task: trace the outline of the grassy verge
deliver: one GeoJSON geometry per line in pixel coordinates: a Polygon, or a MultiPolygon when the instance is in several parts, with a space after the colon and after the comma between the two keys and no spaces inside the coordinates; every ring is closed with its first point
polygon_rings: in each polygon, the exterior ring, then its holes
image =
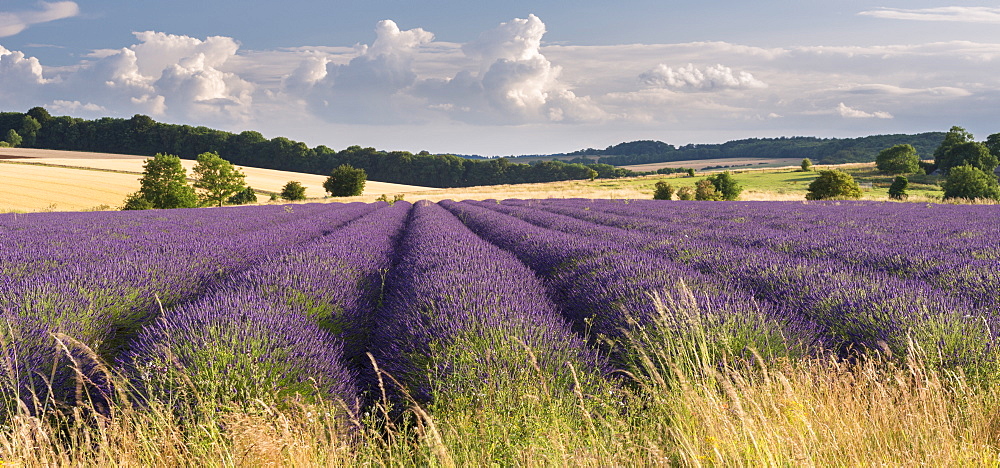
{"type": "MultiPolygon", "coordinates": [[[[826,356],[761,358],[759,353],[737,359],[719,347],[720,331],[701,318],[690,299],[662,303],[663,317],[630,333],[623,343],[635,359],[618,374],[622,377],[601,388],[575,386],[572,392],[559,391],[548,376],[526,359],[524,378],[486,394],[453,399],[443,395],[427,406],[381,399],[358,415],[339,402],[309,401],[294,397],[275,402],[249,401],[237,406],[208,403],[192,407],[161,399],[135,401],[120,395],[110,410],[96,411],[86,403],[70,408],[50,407],[40,414],[29,414],[24,407],[8,406],[0,432],[0,460],[7,466],[160,466],[164,465],[283,466],[425,465],[438,466],[498,464],[535,466],[542,465],[821,466],[866,465],[996,466],[1000,451],[1000,392],[994,382],[974,384],[959,370],[938,370],[924,361],[924,351],[912,345],[906,357],[873,353],[849,363],[826,356]],[[685,314],[691,325],[678,334],[676,314],[685,314]],[[406,407],[402,418],[396,417],[393,404],[406,407]]],[[[381,375],[380,388],[394,386],[391,376],[381,375]]]]}

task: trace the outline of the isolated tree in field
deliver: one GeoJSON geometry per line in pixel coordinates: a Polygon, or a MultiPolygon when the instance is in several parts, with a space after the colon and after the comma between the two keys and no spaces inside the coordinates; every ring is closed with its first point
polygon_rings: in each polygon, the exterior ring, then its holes
{"type": "Polygon", "coordinates": [[[908,196],[906,191],[908,187],[908,179],[904,176],[896,176],[888,191],[890,199],[899,200],[905,200],[908,196]]]}
{"type": "Polygon", "coordinates": [[[243,205],[257,202],[257,197],[255,191],[249,186],[244,189],[238,192],[232,196],[227,200],[227,203],[235,205],[243,205]]]}
{"type": "Polygon", "coordinates": [[[857,199],[861,198],[861,189],[857,183],[851,175],[839,170],[824,170],[819,172],[819,177],[810,184],[806,196],[806,200],[843,199],[857,199]]]}
{"type": "Polygon", "coordinates": [[[974,136],[963,128],[958,126],[953,126],[947,133],[943,141],[936,149],[933,155],[935,163],[940,169],[941,165],[941,160],[952,147],[958,144],[972,142],[974,141],[974,136]]]}
{"type": "Polygon", "coordinates": [[[984,143],[974,142],[966,142],[957,144],[948,149],[940,161],[937,167],[948,173],[952,168],[968,164],[981,170],[988,173],[992,173],[999,163],[997,156],[993,155],[984,143]]]}
{"type": "Polygon", "coordinates": [[[193,169],[194,187],[201,191],[200,198],[204,204],[209,205],[222,206],[226,200],[246,187],[244,174],[227,161],[223,159],[216,153],[207,152],[198,155],[196,164],[193,169]]]}
{"type": "Polygon", "coordinates": [[[126,198],[125,209],[140,209],[155,208],[159,209],[180,208],[189,208],[197,206],[198,202],[197,197],[192,187],[188,185],[185,170],[182,165],[179,157],[172,155],[158,154],[144,162],[144,171],[140,181],[140,191],[126,198]]]}
{"type": "Polygon", "coordinates": [[[951,169],[947,178],[942,184],[945,199],[959,198],[968,199],[990,199],[1000,201],[1000,184],[994,174],[985,172],[971,165],[963,165],[951,169]]]}
{"type": "Polygon", "coordinates": [[[653,199],[658,200],[671,200],[675,191],[672,185],[664,181],[658,181],[655,185],[655,190],[653,195],[653,199]]]}
{"type": "Polygon", "coordinates": [[[687,186],[678,189],[676,193],[679,200],[695,200],[695,192],[694,188],[687,186]]]}
{"type": "Polygon", "coordinates": [[[916,173],[920,168],[920,160],[914,147],[908,144],[899,144],[881,151],[876,158],[876,166],[880,171],[891,174],[916,173]]]}
{"type": "Polygon", "coordinates": [[[718,201],[723,199],[723,195],[717,191],[711,180],[707,179],[704,179],[696,183],[695,194],[695,199],[703,201],[718,201]]]}
{"type": "Polygon", "coordinates": [[[695,177],[695,169],[691,168],[690,168],[686,171],[689,177],[695,177]]]}
{"type": "Polygon", "coordinates": [[[735,180],[729,171],[728,171],[711,176],[706,180],[710,180],[716,190],[721,196],[721,200],[737,200],[743,189],[735,180]]]}
{"type": "Polygon", "coordinates": [[[22,142],[22,138],[14,129],[10,129],[7,133],[4,140],[8,147],[16,147],[20,146],[22,142]]]}
{"type": "Polygon", "coordinates": [[[804,158],[801,163],[801,170],[804,172],[808,172],[812,170],[813,163],[812,162],[809,158],[804,158]]]}
{"type": "Polygon", "coordinates": [[[280,195],[283,199],[291,201],[306,199],[305,192],[305,187],[300,183],[296,181],[290,181],[284,185],[280,195]]]}
{"type": "Polygon", "coordinates": [[[361,195],[363,192],[367,175],[363,169],[355,168],[350,165],[345,164],[335,168],[323,185],[324,189],[332,195],[337,197],[361,195]]]}

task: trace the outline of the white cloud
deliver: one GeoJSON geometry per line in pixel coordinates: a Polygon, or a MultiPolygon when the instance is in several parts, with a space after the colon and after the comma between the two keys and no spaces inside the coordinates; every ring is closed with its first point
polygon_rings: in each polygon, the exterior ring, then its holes
{"type": "Polygon", "coordinates": [[[836,110],[839,115],[845,118],[869,118],[888,119],[892,119],[893,117],[890,113],[886,112],[878,111],[871,113],[849,107],[842,102],[838,106],[836,110]]]}
{"type": "Polygon", "coordinates": [[[729,89],[755,89],[766,88],[767,84],[753,77],[751,73],[744,71],[735,72],[730,68],[720,64],[699,69],[692,64],[675,69],[660,63],[657,67],[644,73],[639,76],[640,81],[646,85],[686,90],[711,91],[729,89]]]}
{"type": "Polygon", "coordinates": [[[54,100],[52,103],[46,106],[50,112],[58,114],[77,115],[83,112],[90,114],[95,114],[106,113],[109,111],[105,107],[91,103],[82,103],[79,101],[54,100]]]}
{"type": "Polygon", "coordinates": [[[941,21],[975,23],[1000,24],[1000,8],[990,7],[976,7],[951,6],[937,8],[915,9],[881,8],[874,10],[861,11],[859,15],[888,19],[924,21],[941,21]]]}
{"type": "Polygon", "coordinates": [[[79,14],[79,7],[75,2],[69,1],[63,1],[59,2],[39,2],[42,9],[41,11],[20,12],[0,12],[0,37],[6,37],[15,35],[23,31],[32,25],[37,24],[54,21],[75,16],[79,14]]]}

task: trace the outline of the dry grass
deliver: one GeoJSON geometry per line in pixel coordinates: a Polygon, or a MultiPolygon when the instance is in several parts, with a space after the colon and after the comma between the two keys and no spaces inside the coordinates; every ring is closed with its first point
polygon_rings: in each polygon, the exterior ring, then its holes
{"type": "Polygon", "coordinates": [[[699,171],[706,167],[715,166],[742,166],[740,167],[732,167],[731,170],[743,170],[766,167],[768,168],[785,167],[799,167],[802,159],[788,158],[721,158],[717,159],[688,160],[620,166],[624,168],[639,172],[654,171],[663,168],[692,168],[699,171]]]}
{"type": "MultiPolygon", "coordinates": [[[[0,176],[7,186],[0,188],[0,211],[41,211],[46,210],[77,211],[101,206],[116,207],[121,205],[125,197],[139,189],[138,180],[143,171],[143,162],[148,158],[124,155],[15,148],[0,149],[0,176]],[[14,156],[8,160],[4,156],[14,156]]],[[[326,193],[322,186],[326,176],[275,170],[237,166],[245,173],[247,185],[266,193],[278,193],[288,181],[298,181],[304,186],[308,197],[321,197],[326,193]]],[[[373,199],[381,194],[393,194],[407,192],[435,192],[441,189],[373,181],[367,181],[365,191],[373,199]]],[[[196,162],[191,160],[181,160],[190,175],[196,162]]]]}

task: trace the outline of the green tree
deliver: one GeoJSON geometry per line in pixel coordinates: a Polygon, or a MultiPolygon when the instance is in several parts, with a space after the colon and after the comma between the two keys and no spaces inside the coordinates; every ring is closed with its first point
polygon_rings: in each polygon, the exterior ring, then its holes
{"type": "Polygon", "coordinates": [[[716,188],[710,179],[704,179],[696,183],[695,194],[695,199],[703,201],[715,201],[722,200],[723,196],[716,188]]]}
{"type": "Polygon", "coordinates": [[[332,195],[338,197],[362,195],[367,177],[366,171],[347,164],[343,164],[334,169],[323,185],[324,189],[332,195]]]}
{"type": "Polygon", "coordinates": [[[953,126],[946,134],[942,142],[936,149],[933,154],[935,163],[939,169],[942,167],[942,159],[945,158],[947,152],[954,146],[963,143],[974,142],[974,136],[963,128],[958,126],[953,126]]]}
{"type": "Polygon", "coordinates": [[[881,151],[876,158],[876,166],[880,171],[891,174],[914,173],[920,169],[920,160],[914,147],[908,144],[899,144],[881,151]]]}
{"type": "Polygon", "coordinates": [[[990,174],[998,166],[998,160],[997,156],[993,155],[984,143],[974,142],[963,142],[955,145],[948,149],[944,156],[942,157],[938,167],[947,173],[952,168],[968,164],[990,174]]]}
{"type": "Polygon", "coordinates": [[[686,171],[689,177],[695,177],[695,169],[691,168],[690,168],[686,171]]]}
{"type": "Polygon", "coordinates": [[[996,176],[991,173],[987,173],[971,165],[963,165],[952,168],[947,178],[942,184],[945,199],[961,198],[966,199],[990,199],[1000,201],[1000,186],[996,176]]]}
{"type": "Polygon", "coordinates": [[[4,140],[8,145],[10,147],[19,147],[22,143],[22,137],[13,129],[9,129],[4,140]]]}
{"type": "Polygon", "coordinates": [[[37,133],[43,126],[32,116],[25,114],[23,117],[20,131],[18,132],[22,137],[23,140],[22,145],[28,147],[34,147],[37,137],[37,133]]]}
{"type": "Polygon", "coordinates": [[[905,200],[908,196],[906,191],[908,187],[908,179],[904,176],[896,176],[888,191],[890,199],[899,200],[905,200]]]}
{"type": "Polygon", "coordinates": [[[658,200],[671,200],[675,191],[674,187],[670,184],[665,181],[660,181],[656,182],[655,186],[655,190],[653,195],[653,199],[658,200]]]}
{"type": "Polygon", "coordinates": [[[695,200],[695,189],[689,186],[685,186],[678,189],[676,193],[679,200],[695,200]]]}
{"type": "Polygon", "coordinates": [[[857,183],[851,175],[839,170],[824,170],[819,172],[819,177],[809,185],[806,200],[843,199],[857,199],[861,198],[861,189],[857,183]]]}
{"type": "Polygon", "coordinates": [[[725,171],[725,172],[710,176],[707,180],[711,181],[715,189],[721,196],[721,200],[737,200],[743,189],[735,180],[729,171],[725,171]]]}
{"type": "Polygon", "coordinates": [[[996,133],[988,136],[988,137],[985,143],[986,146],[992,155],[1000,159],[1000,133],[996,133]]]}
{"type": "Polygon", "coordinates": [[[217,153],[208,152],[198,155],[196,164],[193,169],[194,187],[201,191],[200,196],[203,203],[215,205],[221,207],[226,200],[238,192],[245,189],[245,175],[229,162],[223,159],[217,153]]]}
{"type": "Polygon", "coordinates": [[[804,172],[808,172],[812,170],[813,163],[812,162],[809,158],[804,158],[801,163],[801,170],[804,172]]]}
{"type": "Polygon", "coordinates": [[[186,171],[182,165],[179,157],[172,155],[158,154],[144,162],[144,171],[140,181],[140,190],[126,199],[126,206],[163,209],[176,208],[189,208],[198,206],[198,200],[193,188],[187,184],[186,171]]]}
{"type": "Polygon", "coordinates": [[[306,199],[305,192],[305,187],[300,183],[296,181],[290,181],[284,185],[280,195],[283,199],[291,201],[306,199]]]}
{"type": "Polygon", "coordinates": [[[235,205],[243,205],[257,202],[257,197],[255,191],[249,186],[244,189],[238,192],[232,196],[227,200],[227,203],[235,205]]]}

